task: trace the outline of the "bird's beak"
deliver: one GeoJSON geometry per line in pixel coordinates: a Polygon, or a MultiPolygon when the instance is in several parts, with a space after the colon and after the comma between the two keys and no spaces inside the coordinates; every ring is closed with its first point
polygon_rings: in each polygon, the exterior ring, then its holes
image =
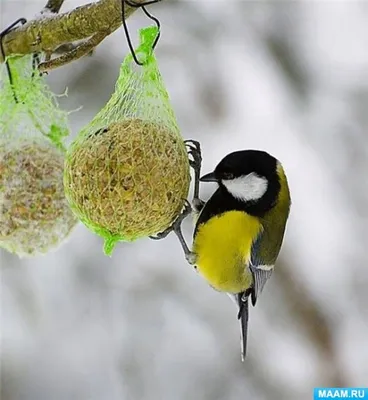
{"type": "Polygon", "coordinates": [[[201,177],[200,180],[202,182],[217,182],[217,180],[215,176],[214,172],[210,172],[212,173],[209,173],[201,177]]]}

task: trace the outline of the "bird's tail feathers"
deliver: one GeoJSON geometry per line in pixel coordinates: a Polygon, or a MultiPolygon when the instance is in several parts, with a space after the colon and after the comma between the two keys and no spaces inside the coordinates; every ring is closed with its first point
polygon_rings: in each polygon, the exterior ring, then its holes
{"type": "Polygon", "coordinates": [[[243,297],[243,293],[242,293],[238,295],[239,312],[238,317],[240,322],[241,340],[241,358],[243,363],[246,357],[247,347],[248,324],[249,316],[249,303],[248,296],[245,300],[243,297]]]}

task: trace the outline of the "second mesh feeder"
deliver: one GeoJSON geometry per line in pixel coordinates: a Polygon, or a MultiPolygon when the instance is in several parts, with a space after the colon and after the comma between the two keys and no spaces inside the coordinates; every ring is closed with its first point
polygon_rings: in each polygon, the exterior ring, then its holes
{"type": "Polygon", "coordinates": [[[43,254],[55,249],[66,239],[78,222],[70,209],[64,193],[63,176],[65,153],[64,141],[69,132],[66,113],[59,108],[56,97],[39,74],[33,68],[32,56],[7,58],[8,70],[5,63],[0,69],[0,247],[21,257],[43,254]]]}
{"type": "Polygon", "coordinates": [[[65,168],[64,183],[67,198],[74,212],[85,225],[105,239],[104,252],[110,255],[117,241],[129,241],[156,234],[166,229],[180,213],[188,193],[190,180],[189,163],[185,146],[153,53],[152,47],[159,30],[155,26],[140,30],[140,45],[135,52],[143,66],[137,66],[134,62],[132,55],[128,55],[123,62],[114,93],[109,101],[88,126],[82,130],[68,151],[65,168]]]}

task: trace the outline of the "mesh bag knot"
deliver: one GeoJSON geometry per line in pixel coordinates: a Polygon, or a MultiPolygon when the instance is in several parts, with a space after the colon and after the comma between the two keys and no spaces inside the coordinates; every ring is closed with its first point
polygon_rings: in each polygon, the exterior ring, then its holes
{"type": "Polygon", "coordinates": [[[136,50],[137,57],[144,66],[137,66],[130,54],[126,56],[121,66],[114,93],[109,101],[95,117],[79,134],[67,152],[64,180],[66,196],[73,211],[87,227],[105,239],[104,252],[110,256],[117,241],[132,241],[142,237],[153,235],[167,228],[180,212],[188,193],[190,178],[188,156],[173,111],[151,47],[158,33],[157,27],[149,27],[140,30],[140,44],[136,50]]]}
{"type": "Polygon", "coordinates": [[[42,78],[32,67],[32,56],[8,58],[12,79],[11,85],[4,63],[0,70],[0,241],[0,246],[22,257],[45,253],[58,247],[68,235],[76,224],[77,220],[71,211],[65,197],[63,185],[63,174],[65,154],[64,138],[68,135],[67,114],[59,109],[55,97],[42,78]]]}

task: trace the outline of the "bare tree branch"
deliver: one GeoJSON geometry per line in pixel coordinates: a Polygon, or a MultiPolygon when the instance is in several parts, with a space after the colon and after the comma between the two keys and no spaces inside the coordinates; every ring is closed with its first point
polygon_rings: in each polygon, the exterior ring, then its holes
{"type": "MultiPolygon", "coordinates": [[[[6,35],[3,39],[4,50],[6,55],[10,55],[14,54],[23,55],[38,52],[44,52],[47,54],[51,54],[60,46],[84,39],[90,39],[82,44],[82,48],[76,49],[70,59],[65,56],[63,60],[56,65],[48,64],[41,66],[45,71],[46,67],[53,68],[61,65],[78,58],[91,51],[94,44],[99,43],[107,36],[117,29],[122,23],[122,7],[121,0],[101,0],[77,8],[67,13],[51,15],[44,18],[32,20],[15,30],[6,35]]],[[[125,4],[125,18],[128,18],[137,8],[125,4]]],[[[63,2],[59,0],[51,0],[47,3],[55,7],[63,2]]],[[[134,0],[138,4],[145,4],[146,0],[134,0]]],[[[0,54],[0,62],[4,61],[0,54]]],[[[47,62],[52,64],[53,60],[47,62]]]]}

